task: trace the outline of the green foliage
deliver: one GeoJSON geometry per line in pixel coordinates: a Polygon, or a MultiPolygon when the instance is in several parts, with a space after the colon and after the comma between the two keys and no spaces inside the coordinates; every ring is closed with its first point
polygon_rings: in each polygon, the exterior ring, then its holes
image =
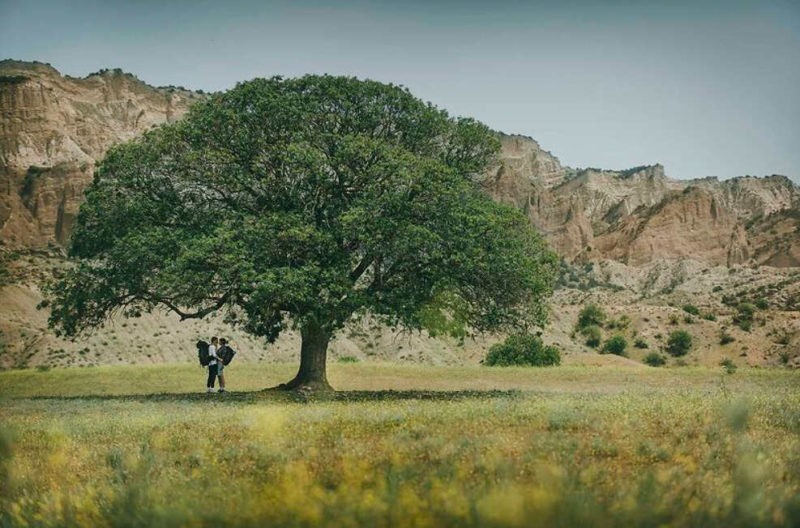
{"type": "Polygon", "coordinates": [[[357,363],[361,361],[357,358],[358,357],[353,356],[340,356],[336,362],[345,364],[352,363],[357,363]]]}
{"type": "Polygon", "coordinates": [[[617,334],[608,339],[604,344],[602,350],[605,353],[609,353],[621,356],[625,356],[625,354],[627,347],[627,341],[623,335],[617,334]]]}
{"type": "Polygon", "coordinates": [[[678,314],[669,314],[669,318],[668,320],[670,325],[678,325],[680,321],[678,314]]]}
{"type": "Polygon", "coordinates": [[[754,304],[757,308],[761,310],[765,310],[769,308],[769,303],[767,299],[762,297],[755,300],[754,304]]]}
{"type": "Polygon", "coordinates": [[[735,373],[737,369],[737,367],[733,361],[729,358],[723,358],[725,359],[721,360],[720,365],[721,366],[725,369],[726,373],[731,374],[735,373]]]}
{"type": "Polygon", "coordinates": [[[704,320],[712,321],[716,321],[717,319],[716,315],[715,314],[710,312],[707,312],[703,314],[702,317],[704,320]]]}
{"type": "Polygon", "coordinates": [[[228,322],[273,342],[285,328],[294,328],[324,344],[351,319],[369,314],[386,324],[462,336],[468,331],[506,330],[544,324],[556,258],[520,211],[491,201],[479,188],[478,178],[497,155],[500,141],[486,126],[471,119],[450,117],[446,112],[420,100],[401,87],[344,77],[310,75],[294,79],[256,79],[197,103],[183,120],[147,132],[143,137],[112,148],[98,168],[76,222],[69,254],[79,262],[45,292],[52,305],[50,325],[68,337],[103,324],[113,312],[133,317],[163,307],[187,319],[222,313],[228,322]]]}
{"type": "Polygon", "coordinates": [[[723,290],[723,288],[721,285],[717,285],[712,288],[712,292],[719,292],[723,290]]]}
{"type": "Polygon", "coordinates": [[[696,316],[700,316],[700,310],[695,306],[691,304],[687,304],[683,306],[683,310],[689,314],[696,316]]]}
{"type": "Polygon", "coordinates": [[[553,346],[545,346],[538,336],[527,334],[516,334],[508,337],[504,342],[492,345],[483,363],[488,366],[546,366],[559,365],[561,360],[559,350],[553,346]]]}
{"type": "Polygon", "coordinates": [[[576,329],[580,330],[588,326],[602,326],[607,317],[605,312],[598,306],[592,303],[583,307],[579,313],[576,325],[576,329]]]}
{"type": "Polygon", "coordinates": [[[643,359],[644,363],[650,366],[656,367],[663,366],[666,362],[666,358],[662,355],[656,352],[649,352],[643,359]]]}
{"type": "Polygon", "coordinates": [[[735,341],[735,339],[731,334],[727,332],[723,329],[724,330],[720,330],[719,339],[719,344],[722,345],[726,345],[735,341]]]}
{"type": "Polygon", "coordinates": [[[684,330],[675,330],[669,336],[667,342],[667,352],[674,357],[678,357],[686,355],[691,349],[693,343],[693,339],[690,333],[684,330]]]}
{"type": "Polygon", "coordinates": [[[753,323],[756,306],[751,303],[744,302],[737,305],[737,312],[733,317],[733,323],[743,330],[746,331],[750,331],[753,323]]]}
{"type": "Polygon", "coordinates": [[[646,340],[640,337],[636,337],[634,341],[634,347],[640,349],[648,349],[649,345],[646,340]]]}
{"type": "Polygon", "coordinates": [[[597,348],[600,344],[602,339],[602,331],[600,327],[596,325],[590,325],[585,327],[580,330],[581,335],[585,338],[585,344],[593,348],[597,348]]]}

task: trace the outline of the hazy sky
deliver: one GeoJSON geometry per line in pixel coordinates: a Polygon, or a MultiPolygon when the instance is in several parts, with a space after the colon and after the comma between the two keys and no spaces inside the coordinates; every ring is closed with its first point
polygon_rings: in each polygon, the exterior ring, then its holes
{"type": "Polygon", "coordinates": [[[660,162],[672,178],[784,173],[800,183],[800,0],[745,1],[563,1],[559,2],[398,0],[391,2],[356,0],[340,1],[113,1],[0,0],[0,57],[49,62],[63,73],[81,77],[100,68],[119,67],[154,85],[182,85],[192,89],[219,90],[256,76],[293,76],[309,72],[347,74],[403,84],[419,96],[458,115],[474,116],[498,130],[532,136],[570,167],[622,168],[660,162]]]}

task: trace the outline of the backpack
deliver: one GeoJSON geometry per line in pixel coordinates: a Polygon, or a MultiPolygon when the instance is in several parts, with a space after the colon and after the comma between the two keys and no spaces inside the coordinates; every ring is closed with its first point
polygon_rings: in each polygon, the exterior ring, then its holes
{"type": "Polygon", "coordinates": [[[229,345],[225,345],[220,358],[224,366],[227,366],[231,362],[234,357],[236,353],[229,345]]]}
{"type": "Polygon", "coordinates": [[[201,366],[208,366],[211,359],[209,352],[209,343],[201,340],[196,343],[198,351],[198,358],[201,366]]]}

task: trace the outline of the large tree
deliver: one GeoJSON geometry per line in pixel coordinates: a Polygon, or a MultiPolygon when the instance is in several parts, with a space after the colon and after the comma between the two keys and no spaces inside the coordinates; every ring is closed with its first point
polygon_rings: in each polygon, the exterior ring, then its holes
{"type": "Polygon", "coordinates": [[[77,263],[48,289],[52,328],[70,337],[103,324],[116,311],[132,317],[161,307],[189,320],[223,312],[227,321],[271,342],[286,328],[298,329],[302,337],[299,372],[285,387],[329,388],[326,376],[326,350],[331,339],[350,319],[368,314],[390,325],[410,328],[445,327],[453,333],[496,330],[543,323],[554,263],[553,255],[518,210],[492,202],[480,189],[478,180],[499,149],[498,139],[486,126],[471,119],[454,118],[397,86],[343,77],[311,75],[293,79],[255,79],[195,105],[182,121],[154,129],[139,138],[111,149],[99,166],[79,213],[69,249],[77,263]]]}

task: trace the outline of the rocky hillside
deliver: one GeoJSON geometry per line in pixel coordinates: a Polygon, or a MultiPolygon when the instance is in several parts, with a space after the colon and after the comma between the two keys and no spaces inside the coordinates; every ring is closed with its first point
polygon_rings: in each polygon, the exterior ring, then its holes
{"type": "Polygon", "coordinates": [[[800,209],[800,188],[783,176],[771,176],[763,178],[743,177],[722,181],[712,178],[697,180],[675,180],[667,177],[662,165],[643,166],[621,171],[567,168],[529,137],[501,135],[503,147],[500,163],[491,170],[485,182],[485,188],[495,198],[523,209],[561,255],[568,260],[580,262],[610,259],[637,266],[663,259],[691,258],[713,265],[764,264],[772,266],[797,266],[797,256],[800,251],[800,234],[796,228],[800,209]]]}
{"type": "MultiPolygon", "coordinates": [[[[662,350],[667,336],[678,324],[695,335],[695,350],[680,363],[716,365],[722,357],[751,365],[800,364],[800,212],[800,189],[784,176],[744,177],[723,181],[712,178],[690,181],[670,179],[660,164],[619,171],[567,168],[529,137],[501,134],[502,155],[483,180],[485,189],[494,199],[520,207],[565,260],[559,288],[551,303],[552,321],[543,338],[561,347],[567,363],[601,364],[642,359],[647,352],[662,350]],[[630,349],[630,359],[597,354],[573,331],[579,308],[591,301],[607,308],[611,320],[604,337],[617,333],[648,343],[649,348],[630,349]],[[737,327],[738,305],[744,301],[761,306],[750,329],[737,327]],[[704,317],[683,313],[682,305],[698,305],[704,317]],[[729,335],[735,340],[722,344],[720,335],[729,335]]],[[[151,314],[133,321],[119,320],[86,339],[73,342],[56,338],[46,327],[46,313],[35,310],[41,298],[38,283],[64,261],[60,255],[95,166],[111,145],[134,137],[159,124],[178,120],[203,94],[172,87],[155,88],[120,70],[105,70],[80,79],[63,76],[46,64],[0,61],[0,368],[46,365],[83,365],[191,360],[195,338],[215,333],[234,337],[242,361],[267,359],[290,360],[297,355],[298,337],[290,334],[272,346],[231,330],[217,320],[182,323],[167,314],[151,314]]],[[[346,330],[332,345],[331,356],[437,363],[478,362],[498,336],[462,343],[416,335],[398,335],[366,323],[346,330]]]]}
{"type": "Polygon", "coordinates": [[[154,88],[119,70],[104,70],[79,79],[61,75],[50,65],[6,60],[0,62],[0,226],[0,240],[13,247],[39,247],[51,243],[63,244],[69,235],[72,223],[96,163],[111,145],[130,139],[159,124],[179,119],[192,103],[204,96],[186,90],[173,88],[154,88]]]}

